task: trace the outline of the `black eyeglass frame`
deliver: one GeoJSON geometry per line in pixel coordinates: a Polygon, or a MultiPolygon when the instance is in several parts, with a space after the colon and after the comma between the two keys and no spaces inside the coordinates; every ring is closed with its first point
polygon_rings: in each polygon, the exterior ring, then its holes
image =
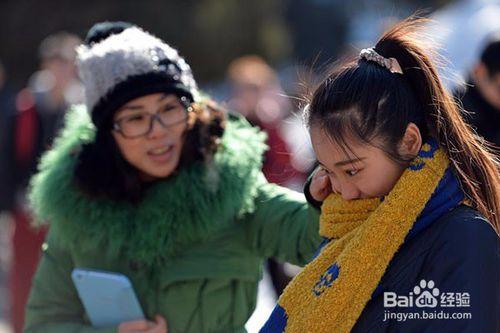
{"type": "Polygon", "coordinates": [[[185,116],[184,118],[174,123],[168,124],[164,124],[161,119],[158,113],[153,114],[149,114],[150,118],[149,125],[147,131],[143,133],[136,135],[128,135],[122,130],[121,123],[126,119],[120,119],[117,121],[113,122],[113,130],[121,134],[124,138],[131,139],[147,136],[152,131],[154,122],[156,119],[160,125],[166,129],[178,125],[183,122],[186,122],[189,117],[189,113],[193,111],[193,109],[187,98],[183,96],[180,100],[184,110],[185,116]]]}

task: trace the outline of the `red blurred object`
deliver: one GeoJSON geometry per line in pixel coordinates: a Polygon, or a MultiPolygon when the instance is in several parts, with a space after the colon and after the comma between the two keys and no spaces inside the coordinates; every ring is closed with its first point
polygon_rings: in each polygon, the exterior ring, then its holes
{"type": "Polygon", "coordinates": [[[15,223],[12,241],[12,264],[9,279],[9,292],[11,307],[11,322],[15,333],[21,333],[23,328],[24,318],[24,310],[29,294],[32,279],[37,267],[41,251],[41,246],[44,240],[47,230],[45,229],[33,229],[30,225],[31,217],[26,213],[20,210],[13,211],[13,216],[15,223]]]}

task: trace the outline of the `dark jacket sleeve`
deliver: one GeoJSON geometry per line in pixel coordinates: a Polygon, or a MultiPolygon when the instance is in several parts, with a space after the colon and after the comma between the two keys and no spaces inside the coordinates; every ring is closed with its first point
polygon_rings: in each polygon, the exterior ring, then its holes
{"type": "Polygon", "coordinates": [[[421,320],[413,321],[405,332],[500,332],[500,239],[494,230],[484,218],[472,209],[460,209],[461,213],[450,217],[445,228],[441,231],[441,235],[437,238],[426,258],[420,277],[428,281],[432,280],[439,289],[441,298],[443,294],[447,295],[469,293],[470,301],[470,307],[458,306],[463,304],[452,303],[454,307],[442,307],[441,300],[438,312],[442,310],[450,315],[450,319],[421,320]],[[471,318],[456,319],[451,316],[463,316],[470,313],[471,318]]]}

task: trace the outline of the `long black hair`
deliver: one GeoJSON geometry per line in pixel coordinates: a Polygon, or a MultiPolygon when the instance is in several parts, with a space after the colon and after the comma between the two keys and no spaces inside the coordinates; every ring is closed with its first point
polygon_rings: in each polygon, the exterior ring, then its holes
{"type": "Polygon", "coordinates": [[[346,148],[346,137],[350,136],[366,143],[373,143],[376,137],[381,144],[381,149],[395,160],[402,162],[407,161],[407,157],[399,156],[397,148],[409,123],[413,122],[419,127],[424,141],[429,137],[435,138],[446,153],[459,177],[462,186],[468,198],[483,215],[487,217],[498,233],[500,229],[500,202],[499,161],[492,148],[475,134],[462,118],[461,111],[441,82],[436,69],[428,54],[429,45],[424,44],[418,31],[428,20],[413,16],[397,24],[383,35],[374,48],[376,52],[386,58],[395,58],[401,66],[403,74],[394,73],[376,63],[362,58],[346,64],[341,64],[331,72],[325,80],[320,83],[309,99],[309,105],[305,116],[308,126],[318,126],[337,143],[346,148]]]}

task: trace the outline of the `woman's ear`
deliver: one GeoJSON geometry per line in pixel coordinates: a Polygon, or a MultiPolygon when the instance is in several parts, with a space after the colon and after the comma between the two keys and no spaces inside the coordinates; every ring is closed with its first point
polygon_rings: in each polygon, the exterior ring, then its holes
{"type": "Polygon", "coordinates": [[[413,123],[409,123],[405,131],[405,133],[400,143],[399,148],[399,153],[402,157],[411,159],[418,155],[422,145],[422,137],[418,126],[413,123]]]}
{"type": "Polygon", "coordinates": [[[191,130],[194,126],[195,123],[201,112],[200,107],[202,107],[198,104],[194,104],[194,103],[190,106],[192,109],[188,114],[187,126],[187,130],[191,130]]]}
{"type": "Polygon", "coordinates": [[[481,62],[480,62],[474,66],[472,71],[472,75],[474,80],[477,85],[478,81],[480,83],[484,82],[488,77],[488,70],[485,64],[481,62]]]}

